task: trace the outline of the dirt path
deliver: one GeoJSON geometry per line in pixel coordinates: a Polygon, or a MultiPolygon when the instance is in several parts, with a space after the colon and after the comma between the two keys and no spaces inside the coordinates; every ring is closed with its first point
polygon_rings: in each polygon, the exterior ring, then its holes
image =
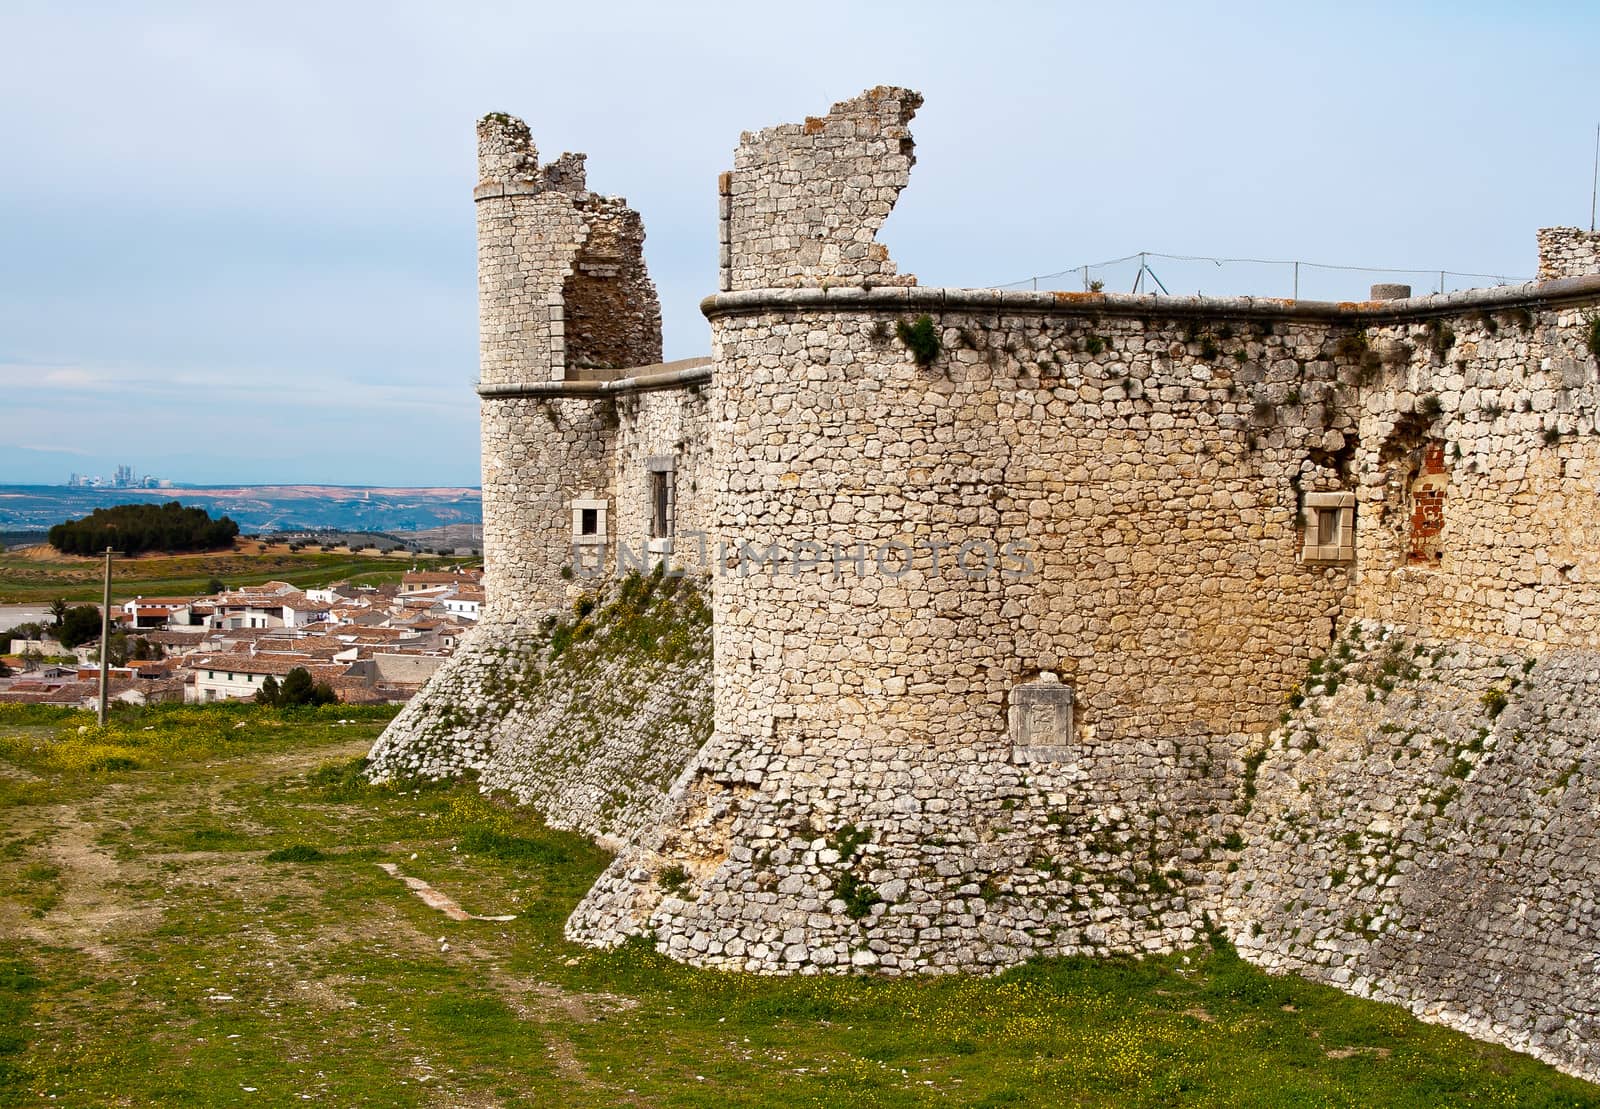
{"type": "MultiPolygon", "coordinates": [[[[101,836],[113,819],[110,813],[127,805],[129,796],[159,771],[152,771],[112,784],[86,801],[58,805],[19,807],[8,812],[6,832],[28,838],[46,836],[36,853],[58,870],[59,891],[55,905],[37,919],[6,920],[10,906],[0,902],[0,918],[16,933],[38,943],[73,947],[100,961],[114,961],[117,936],[150,931],[160,923],[163,903],[135,896],[132,889],[156,877],[152,859],[119,859],[100,845],[101,836]]],[[[364,754],[372,741],[363,739],[269,755],[249,755],[206,761],[185,769],[232,770],[236,773],[214,775],[201,794],[185,798],[181,804],[218,811],[221,792],[242,782],[275,780],[315,768],[325,762],[364,754]],[[235,771],[246,767],[250,772],[242,776],[235,771]]],[[[0,771],[34,777],[23,769],[0,762],[0,771]]],[[[255,866],[254,859],[236,861],[234,865],[255,866]]]]}

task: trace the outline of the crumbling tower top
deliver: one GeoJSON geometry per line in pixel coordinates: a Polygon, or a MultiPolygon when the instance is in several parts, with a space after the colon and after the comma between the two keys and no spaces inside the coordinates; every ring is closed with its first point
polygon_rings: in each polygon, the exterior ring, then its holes
{"type": "Polygon", "coordinates": [[[732,170],[720,178],[720,287],[722,291],[838,285],[916,285],[914,276],[898,275],[885,247],[874,239],[908,181],[914,158],[909,122],[924,100],[918,92],[882,85],[833,106],[827,116],[743,134],[732,170]]]}
{"type": "Polygon", "coordinates": [[[643,261],[644,224],[623,198],[602,196],[587,190],[585,154],[569,152],[542,166],[527,124],[513,116],[493,112],[477,122],[479,183],[474,191],[478,217],[480,327],[480,381],[489,387],[609,376],[627,368],[661,362],[660,303],[643,261]]]}

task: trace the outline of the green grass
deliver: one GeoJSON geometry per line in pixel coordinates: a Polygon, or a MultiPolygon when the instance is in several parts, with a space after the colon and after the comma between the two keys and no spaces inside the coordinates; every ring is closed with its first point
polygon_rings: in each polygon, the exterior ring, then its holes
{"type": "Polygon", "coordinates": [[[1270,1106],[1600,1106],[1600,1091],[1527,1058],[1415,1020],[1401,1010],[1249,967],[1223,945],[1145,960],[1042,960],[993,978],[766,977],[692,970],[663,959],[641,942],[603,953],[565,943],[560,929],[572,907],[609,860],[597,847],[459,785],[366,783],[358,756],[383,725],[381,713],[351,720],[348,706],[298,716],[243,706],[210,706],[116,717],[105,734],[79,732],[83,716],[0,716],[0,782],[32,780],[30,797],[0,796],[0,1105],[247,1104],[590,1106],[875,1106],[879,1105],[1270,1106]],[[374,863],[390,863],[482,915],[516,913],[514,922],[449,921],[374,863]],[[127,749],[136,766],[77,769],[95,744],[127,749]]]}
{"type": "MultiPolygon", "coordinates": [[[[460,563],[460,559],[431,558],[417,555],[388,557],[337,552],[300,551],[291,553],[277,548],[261,554],[248,540],[235,552],[117,559],[113,564],[113,600],[123,600],[136,596],[195,596],[204,594],[211,579],[220,578],[231,588],[285,579],[302,588],[314,588],[345,580],[360,584],[395,582],[413,565],[426,570],[460,563]]],[[[39,603],[63,597],[69,601],[99,603],[103,562],[97,559],[58,556],[43,560],[0,551],[0,603],[39,603]]]]}

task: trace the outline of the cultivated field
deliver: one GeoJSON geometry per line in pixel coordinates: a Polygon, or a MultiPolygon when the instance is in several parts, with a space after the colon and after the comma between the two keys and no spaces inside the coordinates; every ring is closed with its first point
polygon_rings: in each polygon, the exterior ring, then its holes
{"type": "MultiPolygon", "coordinates": [[[[138,596],[201,595],[214,577],[233,587],[260,584],[273,579],[287,580],[304,589],[343,580],[371,584],[396,581],[413,565],[427,570],[461,562],[397,552],[389,555],[343,551],[290,551],[285,545],[243,540],[232,551],[176,555],[146,555],[113,560],[113,599],[118,601],[138,596]]],[[[43,545],[0,552],[0,603],[47,602],[59,596],[74,602],[99,602],[103,564],[101,559],[62,555],[43,545]]]]}
{"type": "Polygon", "coordinates": [[[1520,1056],[1414,1021],[1400,1010],[1253,971],[1221,948],[1143,961],[1052,961],[988,979],[767,978],[686,970],[639,946],[602,954],[564,943],[562,919],[607,860],[600,850],[460,788],[366,785],[358,761],[390,711],[332,707],[298,714],[238,705],[134,710],[101,734],[83,714],[0,706],[0,1105],[656,1106],[933,1105],[1266,1106],[1600,1105],[1600,1091],[1520,1056]],[[437,907],[441,894],[467,914],[515,919],[456,919],[437,907]],[[407,885],[407,878],[429,884],[435,905],[407,885]]]}

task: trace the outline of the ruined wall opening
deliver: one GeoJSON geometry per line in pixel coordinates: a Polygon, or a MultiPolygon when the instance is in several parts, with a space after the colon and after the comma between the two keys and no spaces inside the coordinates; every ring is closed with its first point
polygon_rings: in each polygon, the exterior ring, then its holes
{"type": "Polygon", "coordinates": [[[643,257],[644,226],[641,217],[619,200],[594,197],[586,214],[591,228],[563,285],[564,331],[568,377],[583,371],[612,371],[661,362],[661,314],[656,291],[647,273],[643,257]]]}
{"type": "Polygon", "coordinates": [[[1450,474],[1443,440],[1429,435],[1432,420],[1424,414],[1412,413],[1401,418],[1380,449],[1379,460],[1386,472],[1383,515],[1402,536],[1405,564],[1412,566],[1439,566],[1446,550],[1444,513],[1450,474]]]}

